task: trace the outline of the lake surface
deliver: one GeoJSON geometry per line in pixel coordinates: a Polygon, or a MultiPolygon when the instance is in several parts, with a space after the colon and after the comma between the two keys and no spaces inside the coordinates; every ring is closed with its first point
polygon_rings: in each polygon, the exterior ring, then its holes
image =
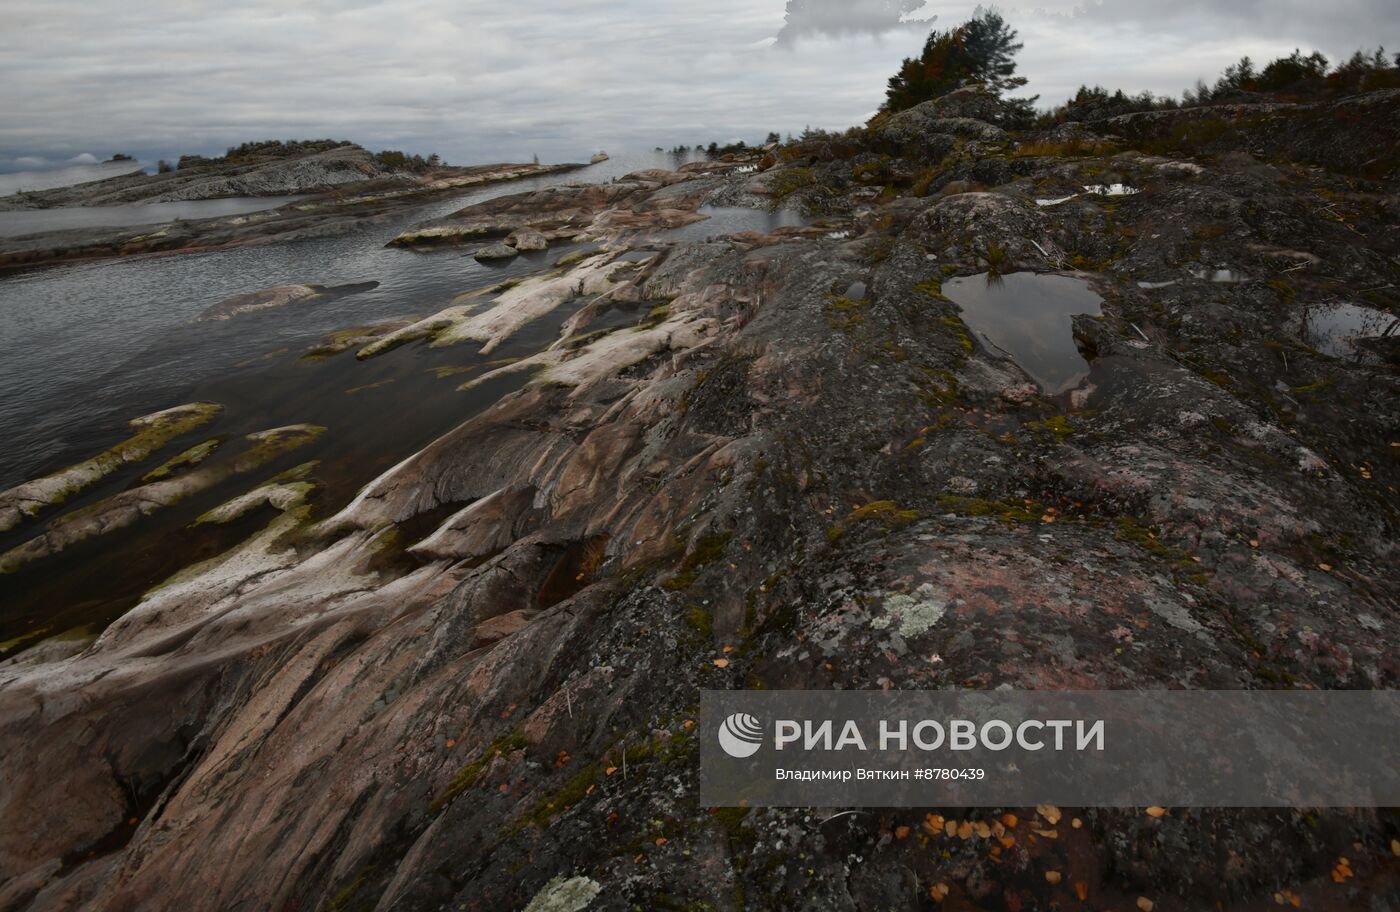
{"type": "Polygon", "coordinates": [[[54,169],[21,171],[0,174],[0,197],[23,191],[37,191],[72,186],[78,184],[105,179],[142,170],[141,166],[135,161],[110,162],[76,165],[54,169]]]}
{"type": "Polygon", "coordinates": [[[416,222],[445,215],[475,201],[561,183],[607,180],[640,168],[677,167],[691,158],[658,153],[616,157],[587,169],[496,184],[402,213],[396,220],[361,227],[344,234],[283,244],[247,246],[207,252],[117,259],[59,266],[0,278],[0,490],[62,466],[121,439],[126,420],[182,401],[181,392],[196,382],[282,349],[294,356],[332,330],[439,311],[458,294],[548,266],[568,248],[559,246],[488,266],[472,259],[469,247],[428,254],[383,245],[416,222]],[[330,286],[379,281],[374,290],[325,302],[262,312],[216,323],[193,322],[207,307],[230,297],[277,285],[304,283],[330,286]]]}
{"type": "Polygon", "coordinates": [[[107,206],[66,207],[49,209],[0,211],[0,236],[11,237],[46,231],[81,228],[120,227],[237,215],[277,208],[300,198],[295,196],[272,196],[268,197],[244,197],[107,206]]]}
{"type": "Polygon", "coordinates": [[[986,273],[949,280],[942,285],[943,293],[961,307],[963,320],[990,345],[1007,353],[1048,394],[1055,395],[1074,388],[1088,373],[1089,367],[1073,340],[1071,317],[1078,314],[1100,315],[1101,299],[1083,280],[1061,275],[1021,272],[998,277],[986,273]]]}
{"type": "MultiPolygon", "coordinates": [[[[405,212],[396,220],[360,227],[345,234],[290,243],[66,265],[0,277],[0,490],[72,464],[128,438],[133,418],[189,401],[214,401],[224,406],[217,420],[173,442],[141,464],[123,468],[33,521],[0,536],[1,553],[41,532],[45,522],[139,484],[145,472],[195,443],[217,437],[232,441],[251,432],[303,422],[326,427],[322,437],[245,476],[234,477],[114,532],[97,536],[9,575],[0,575],[0,657],[63,631],[96,632],[135,603],[143,592],[189,562],[219,554],[268,521],[270,507],[226,526],[190,526],[194,518],[289,467],[316,459],[314,507],[319,517],[340,508],[362,485],[525,382],[526,375],[511,375],[465,392],[457,388],[493,360],[527,355],[551,345],[582,298],[530,324],[485,360],[471,343],[438,349],[415,343],[362,362],[350,350],[321,361],[301,355],[333,331],[436,312],[463,293],[544,269],[578,246],[560,245],[489,266],[472,259],[470,247],[423,253],[383,245],[411,224],[448,214],[473,201],[559,183],[606,180],[640,168],[675,167],[687,160],[663,154],[616,158],[585,170],[498,184],[405,212]],[[342,285],[371,282],[377,287],[212,322],[196,320],[211,305],[233,296],[282,284],[342,285]]],[[[611,321],[643,320],[645,308],[611,321]]]]}

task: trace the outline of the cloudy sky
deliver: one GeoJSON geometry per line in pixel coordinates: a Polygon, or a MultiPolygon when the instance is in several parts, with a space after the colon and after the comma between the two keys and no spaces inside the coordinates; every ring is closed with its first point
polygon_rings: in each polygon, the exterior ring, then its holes
{"type": "MultiPolygon", "coordinates": [[[[887,75],[920,46],[930,27],[949,27],[969,16],[976,3],[907,0],[545,0],[517,4],[468,0],[120,0],[0,0],[0,171],[125,152],[149,161],[186,152],[211,153],[248,139],[335,136],[378,148],[440,153],[454,162],[512,159],[574,160],[593,151],[760,138],[769,130],[798,131],[805,125],[841,128],[864,119],[880,104],[887,75]]],[[[1301,46],[1336,57],[1364,45],[1400,48],[1400,18],[1392,0],[1029,0],[997,3],[1025,41],[1019,69],[1045,103],[1058,102],[1083,83],[1175,94],[1245,54],[1264,60],[1301,46]]]]}

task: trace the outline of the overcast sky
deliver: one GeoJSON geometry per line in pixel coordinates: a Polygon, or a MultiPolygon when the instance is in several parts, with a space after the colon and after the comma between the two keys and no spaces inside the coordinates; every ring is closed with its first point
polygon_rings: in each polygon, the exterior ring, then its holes
{"type": "MultiPolygon", "coordinates": [[[[878,108],[886,80],[902,58],[917,51],[930,27],[950,27],[968,17],[976,3],[909,0],[543,0],[516,4],[470,0],[121,0],[0,0],[0,171],[127,152],[148,161],[187,152],[210,154],[247,139],[334,136],[370,146],[440,154],[457,163],[509,159],[575,160],[599,148],[617,151],[761,137],[769,130],[798,131],[805,125],[839,128],[861,121],[878,108]]],[[[1061,101],[1081,83],[1175,94],[1245,54],[1265,60],[1299,46],[1335,57],[1379,43],[1400,51],[1396,0],[1032,0],[997,4],[1026,43],[1019,66],[1043,105],[1061,101]]]]}

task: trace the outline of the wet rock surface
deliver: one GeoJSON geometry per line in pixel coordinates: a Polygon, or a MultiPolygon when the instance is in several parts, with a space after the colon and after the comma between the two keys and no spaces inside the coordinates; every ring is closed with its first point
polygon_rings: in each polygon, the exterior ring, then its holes
{"type": "Polygon", "coordinates": [[[57,648],[0,664],[0,813],[32,825],[0,829],[0,908],[674,909],[1137,908],[1386,908],[1400,884],[1393,811],[1005,808],[715,810],[695,799],[700,688],[1395,688],[1400,670],[1400,580],[1396,573],[1399,398],[1393,364],[1321,353],[1299,337],[1299,313],[1320,302],[1354,297],[1387,314],[1399,305],[1394,173],[1370,177],[1236,151],[1164,152],[976,130],[955,133],[947,151],[915,161],[879,150],[882,140],[785,147],[764,198],[799,201],[826,221],[816,230],[647,246],[645,257],[622,259],[626,226],[671,224],[717,194],[744,195],[754,175],[692,171],[504,197],[397,241],[475,243],[532,228],[547,237],[590,233],[609,248],[387,333],[352,335],[366,359],[419,340],[493,348],[563,299],[586,298],[561,343],[498,368],[530,380],[375,480],[330,516],[309,515],[291,478],[249,494],[279,514],[244,543],[169,580],[77,654],[57,648]],[[1019,270],[1075,274],[1101,298],[1101,315],[1071,318],[1089,376],[1061,396],[1044,395],[1013,357],[980,343],[941,289],[947,279],[1019,270]],[[1116,181],[1141,189],[1130,196],[1085,195],[1046,209],[1034,201],[1116,181]],[[861,182],[872,165],[889,177],[889,193],[861,182]],[[1211,282],[1200,269],[1239,271],[1245,281],[1211,282]],[[646,318],[621,325],[606,316],[624,306],[646,318]]]}

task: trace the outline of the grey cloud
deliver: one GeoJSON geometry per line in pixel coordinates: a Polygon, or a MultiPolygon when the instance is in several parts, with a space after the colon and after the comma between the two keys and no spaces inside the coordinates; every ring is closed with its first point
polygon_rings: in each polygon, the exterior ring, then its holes
{"type": "Polygon", "coordinates": [[[855,34],[878,34],[897,29],[927,29],[932,17],[917,17],[913,15],[925,6],[925,0],[787,0],[784,25],[777,37],[779,43],[789,44],[802,38],[816,35],[839,37],[855,34]]]}
{"type": "Polygon", "coordinates": [[[1226,3],[1219,0],[1103,0],[1075,5],[1073,16],[1081,23],[1133,26],[1169,34],[1187,33],[1208,40],[1231,36],[1245,36],[1299,46],[1320,48],[1336,57],[1361,47],[1400,40],[1400,6],[1393,0],[1230,0],[1226,3]]]}
{"type": "MultiPolygon", "coordinates": [[[[941,27],[963,21],[977,2],[935,2],[911,11],[909,1],[803,3],[799,13],[778,0],[545,0],[509,7],[480,0],[249,0],[223,5],[175,0],[8,0],[0,39],[0,168],[13,168],[20,157],[43,157],[52,165],[87,151],[102,159],[121,151],[149,161],[191,153],[208,154],[249,139],[330,136],[425,154],[436,151],[457,162],[512,159],[577,160],[600,147],[612,152],[801,130],[806,125],[840,128],[863,120],[879,106],[889,74],[922,44],[928,23],[898,28],[899,17],[937,15],[941,27]],[[802,36],[777,48],[764,47],[783,31],[802,36]]],[[[1362,44],[1400,45],[1390,0],[1336,0],[1315,10],[1301,0],[1235,3],[1119,1],[1076,12],[1073,0],[1027,0],[1045,12],[1000,4],[1025,44],[1019,67],[1046,104],[1061,101],[1081,82],[1176,93],[1248,52],[1257,59],[1316,44],[1331,57],[1362,44]]]]}

